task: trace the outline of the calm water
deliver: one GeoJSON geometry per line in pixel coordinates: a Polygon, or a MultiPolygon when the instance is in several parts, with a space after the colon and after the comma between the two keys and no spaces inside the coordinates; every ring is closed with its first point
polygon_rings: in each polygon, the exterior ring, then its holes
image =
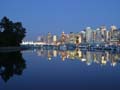
{"type": "Polygon", "coordinates": [[[99,90],[120,90],[120,54],[113,52],[115,53],[107,52],[89,52],[77,50],[73,51],[57,51],[33,50],[30,50],[26,51],[8,53],[0,53],[0,90],[99,90]]]}

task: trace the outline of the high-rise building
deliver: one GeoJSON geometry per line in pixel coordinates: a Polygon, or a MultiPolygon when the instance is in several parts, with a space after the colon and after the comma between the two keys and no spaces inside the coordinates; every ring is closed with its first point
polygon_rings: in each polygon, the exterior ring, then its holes
{"type": "Polygon", "coordinates": [[[107,31],[106,26],[105,27],[104,25],[100,27],[101,35],[101,41],[102,43],[106,42],[106,29],[107,31]]]}
{"type": "Polygon", "coordinates": [[[93,43],[97,42],[96,41],[96,30],[93,30],[93,43]]]}
{"type": "Polygon", "coordinates": [[[87,27],[86,30],[86,42],[88,43],[92,43],[93,41],[93,29],[92,31],[91,27],[87,27]]]}
{"type": "Polygon", "coordinates": [[[75,39],[76,41],[75,34],[72,32],[70,32],[69,37],[69,43],[75,44],[76,43],[75,39]]]}
{"type": "Polygon", "coordinates": [[[110,28],[110,32],[109,30],[110,34],[109,33],[110,36],[110,41],[111,41],[115,30],[117,30],[117,27],[114,25],[113,24],[110,28]]]}
{"type": "Polygon", "coordinates": [[[114,25],[113,25],[109,28],[111,28],[111,31],[113,31],[117,29],[118,28],[114,25]]]}
{"type": "Polygon", "coordinates": [[[57,35],[53,35],[53,42],[56,46],[57,42],[57,35]]]}
{"type": "Polygon", "coordinates": [[[85,43],[86,41],[86,32],[84,30],[80,32],[81,39],[81,43],[85,43]]]}
{"type": "Polygon", "coordinates": [[[101,43],[102,37],[101,33],[100,28],[97,28],[96,31],[96,35],[95,42],[97,43],[101,43]]]}
{"type": "Polygon", "coordinates": [[[112,25],[110,31],[110,44],[116,44],[116,46],[119,42],[119,34],[120,36],[119,32],[120,32],[117,28],[116,26],[112,25]]]}
{"type": "Polygon", "coordinates": [[[49,31],[47,37],[47,43],[50,44],[52,43],[52,35],[49,31]]]}
{"type": "Polygon", "coordinates": [[[106,43],[109,43],[110,39],[109,31],[106,31],[106,43]]]}
{"type": "Polygon", "coordinates": [[[75,44],[78,45],[82,42],[81,38],[81,34],[79,33],[78,32],[75,36],[75,44]]]}
{"type": "Polygon", "coordinates": [[[61,38],[61,44],[65,44],[66,38],[66,34],[63,32],[62,31],[61,38]]]}

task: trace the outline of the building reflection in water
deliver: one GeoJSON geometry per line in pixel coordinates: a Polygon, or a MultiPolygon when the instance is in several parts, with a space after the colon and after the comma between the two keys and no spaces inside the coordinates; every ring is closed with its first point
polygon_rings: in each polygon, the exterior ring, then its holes
{"type": "Polygon", "coordinates": [[[25,61],[22,56],[21,52],[6,52],[4,53],[0,53],[0,75],[2,79],[6,82],[12,77],[15,75],[22,75],[23,71],[26,67],[25,61]]]}
{"type": "Polygon", "coordinates": [[[97,64],[103,65],[110,64],[112,66],[116,66],[120,61],[120,53],[105,52],[99,52],[91,51],[93,52],[87,51],[81,51],[78,49],[73,50],[75,51],[61,51],[57,50],[59,51],[55,50],[37,50],[38,57],[39,56],[48,57],[48,60],[52,60],[53,56],[54,57],[60,56],[62,61],[64,61],[68,59],[73,60],[81,60],[79,61],[84,62],[88,65],[90,65],[94,63],[97,64]]]}

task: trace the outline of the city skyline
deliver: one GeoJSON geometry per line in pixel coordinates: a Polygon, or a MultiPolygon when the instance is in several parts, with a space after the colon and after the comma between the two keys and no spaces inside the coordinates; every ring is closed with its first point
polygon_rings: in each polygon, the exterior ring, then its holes
{"type": "Polygon", "coordinates": [[[94,28],[98,27],[102,25],[106,25],[107,27],[113,24],[115,24],[118,28],[119,26],[120,20],[119,22],[120,10],[119,12],[120,4],[119,6],[120,1],[118,0],[99,0],[101,1],[95,0],[91,0],[93,1],[87,0],[62,0],[58,1],[54,0],[35,0],[37,1],[31,0],[28,2],[29,1],[22,0],[18,1],[14,0],[8,1],[10,0],[1,0],[0,7],[0,11],[2,11],[2,13],[0,13],[0,19],[4,16],[6,16],[10,18],[11,20],[16,21],[20,21],[22,22],[24,27],[26,27],[27,31],[27,35],[25,39],[26,40],[36,40],[36,36],[38,36],[41,34],[45,34],[46,32],[50,32],[54,34],[58,34],[62,32],[60,31],[63,31],[67,33],[74,31],[74,32],[78,32],[84,28],[88,26],[90,26],[94,28]]]}
{"type": "MultiPolygon", "coordinates": [[[[93,42],[93,44],[97,43],[102,44],[103,42],[105,46],[105,44],[110,45],[120,45],[120,28],[118,28],[114,25],[113,25],[108,28],[104,25],[105,26],[101,26],[95,29],[90,27],[87,27],[79,32],[75,33],[77,32],[70,32],[68,33],[62,32],[58,35],[54,34],[50,32],[49,32],[44,35],[39,35],[35,41],[34,42],[35,43],[37,44],[42,43],[44,44],[45,43],[49,45],[53,44],[52,45],[68,44],[76,44],[76,45],[88,43],[88,44],[92,45],[93,42]]],[[[28,40],[30,43],[34,43],[32,42],[34,41],[30,41],[28,40]]],[[[24,40],[23,43],[24,45],[24,40]]],[[[25,43],[27,43],[26,41],[25,43]]]]}

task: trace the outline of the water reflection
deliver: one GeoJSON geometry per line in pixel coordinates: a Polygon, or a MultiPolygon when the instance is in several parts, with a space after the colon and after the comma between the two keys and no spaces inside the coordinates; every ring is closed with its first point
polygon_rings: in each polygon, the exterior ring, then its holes
{"type": "Polygon", "coordinates": [[[0,75],[2,79],[6,82],[13,76],[16,75],[22,75],[23,71],[26,67],[25,61],[22,56],[21,52],[17,51],[19,52],[10,52],[0,53],[0,75]]]}
{"type": "Polygon", "coordinates": [[[53,56],[54,57],[60,56],[61,60],[64,61],[69,59],[72,60],[79,60],[86,63],[87,65],[91,65],[93,63],[104,65],[109,64],[112,66],[116,66],[119,62],[120,64],[120,53],[110,52],[97,52],[83,51],[78,50],[80,49],[76,49],[73,51],[64,51],[50,50],[37,50],[38,57],[39,56],[48,57],[48,60],[52,60],[53,56]]]}

